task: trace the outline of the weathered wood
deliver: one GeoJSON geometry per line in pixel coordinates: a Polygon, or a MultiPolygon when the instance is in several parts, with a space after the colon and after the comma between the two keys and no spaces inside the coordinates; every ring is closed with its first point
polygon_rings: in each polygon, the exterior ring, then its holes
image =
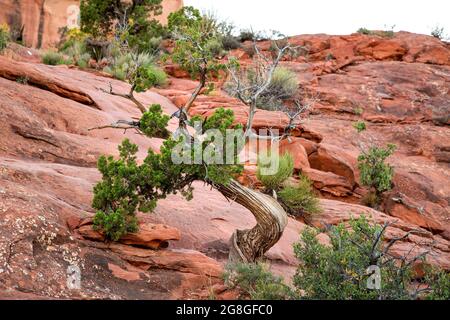
{"type": "Polygon", "coordinates": [[[248,209],[255,217],[257,223],[252,229],[244,230],[236,230],[231,237],[231,244],[229,258],[229,262],[243,262],[247,263],[254,262],[262,258],[267,251],[279,241],[288,222],[287,214],[280,204],[273,198],[260,192],[248,188],[233,180],[229,184],[216,187],[225,197],[238,203],[248,209]]]}

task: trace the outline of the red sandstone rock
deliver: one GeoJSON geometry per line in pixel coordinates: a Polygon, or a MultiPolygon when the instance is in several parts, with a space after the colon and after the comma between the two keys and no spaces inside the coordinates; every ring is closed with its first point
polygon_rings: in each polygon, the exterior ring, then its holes
{"type": "Polygon", "coordinates": [[[302,143],[293,137],[289,140],[287,139],[280,142],[279,150],[280,154],[288,153],[292,155],[294,160],[294,168],[297,169],[311,168],[308,159],[308,155],[302,143]]]}
{"type": "MultiPolygon", "coordinates": [[[[168,241],[173,240],[179,240],[181,236],[179,230],[175,228],[159,224],[140,223],[138,232],[128,234],[122,237],[118,242],[130,245],[155,249],[165,248],[169,246],[168,241]]],[[[76,231],[85,238],[98,241],[104,241],[105,239],[104,235],[100,232],[93,230],[92,221],[90,218],[88,222],[84,222],[76,231]]]]}
{"type": "MultiPolygon", "coordinates": [[[[165,224],[181,230],[180,240],[170,244],[174,250],[151,250],[120,244],[115,247],[101,242],[85,240],[72,230],[84,219],[91,216],[92,187],[101,178],[95,166],[99,154],[117,154],[117,145],[126,136],[140,146],[139,159],[144,157],[148,148],[157,149],[162,141],[115,130],[88,131],[89,128],[139,116],[139,111],[125,99],[110,96],[99,89],[108,89],[110,81],[117,92],[128,92],[129,85],[100,75],[67,68],[12,61],[0,57],[0,168],[0,297],[19,297],[18,290],[27,292],[26,298],[47,297],[55,298],[166,299],[198,297],[212,285],[219,283],[220,264],[227,260],[229,237],[235,229],[251,228],[255,222],[250,212],[234,203],[230,203],[217,192],[200,183],[195,183],[194,201],[188,202],[175,194],[159,202],[154,214],[138,215],[143,224],[165,224]],[[83,290],[77,294],[66,289],[66,266],[70,263],[79,263],[83,277],[83,290]],[[28,86],[16,82],[17,76],[31,78],[28,86]],[[99,283],[111,291],[99,290],[99,283]],[[202,265],[208,266],[208,272],[204,272],[202,265]]],[[[297,72],[300,82],[320,98],[311,113],[311,117],[295,130],[295,142],[304,146],[312,168],[302,168],[302,173],[309,177],[325,199],[320,200],[323,212],[305,222],[318,227],[337,224],[362,214],[370,215],[377,223],[392,222],[386,234],[387,240],[413,232],[393,248],[392,253],[399,255],[412,251],[430,250],[429,262],[450,270],[450,235],[448,206],[450,178],[446,156],[450,134],[448,127],[449,79],[448,47],[431,37],[398,32],[393,39],[361,35],[339,36],[295,36],[293,41],[310,47],[309,63],[304,57],[282,63],[297,72]],[[360,142],[366,145],[372,140],[381,145],[393,142],[399,148],[389,159],[395,170],[393,196],[386,195],[387,214],[347,202],[356,202],[366,190],[357,187],[358,175],[355,164],[360,142]],[[351,123],[360,120],[367,121],[367,132],[357,134],[351,123]],[[363,55],[358,55],[356,47],[365,47],[372,40],[379,43],[363,55]],[[399,192],[413,209],[391,199],[399,192]],[[324,61],[329,52],[335,56],[336,61],[324,61]],[[402,57],[400,47],[407,50],[402,57]]],[[[305,224],[291,219],[281,241],[267,253],[274,271],[289,279],[295,271],[297,263],[292,248],[305,224]]],[[[145,104],[160,103],[169,115],[178,109],[172,102],[190,93],[197,84],[192,80],[171,78],[169,87],[138,94],[137,98],[145,104]]],[[[234,109],[238,123],[246,122],[248,109],[236,100],[219,91],[211,96],[201,95],[191,114],[210,115],[218,106],[234,109]]],[[[284,114],[258,110],[254,128],[273,128],[282,131],[288,122],[284,114]]],[[[256,167],[247,167],[248,184],[254,176],[256,167]]],[[[327,244],[326,234],[318,238],[327,244]]]]}

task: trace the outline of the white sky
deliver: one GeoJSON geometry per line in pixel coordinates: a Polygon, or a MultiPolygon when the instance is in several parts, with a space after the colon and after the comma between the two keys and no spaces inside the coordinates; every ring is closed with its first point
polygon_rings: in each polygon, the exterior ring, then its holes
{"type": "Polygon", "coordinates": [[[219,17],[233,23],[240,28],[247,28],[251,27],[255,30],[277,30],[287,35],[324,33],[331,34],[351,34],[361,27],[365,27],[369,29],[389,29],[395,24],[395,31],[407,31],[425,34],[430,34],[431,30],[437,25],[444,27],[446,35],[450,33],[450,0],[330,0],[310,0],[306,1],[296,0],[184,0],[184,4],[193,6],[204,11],[212,11],[219,17]]]}

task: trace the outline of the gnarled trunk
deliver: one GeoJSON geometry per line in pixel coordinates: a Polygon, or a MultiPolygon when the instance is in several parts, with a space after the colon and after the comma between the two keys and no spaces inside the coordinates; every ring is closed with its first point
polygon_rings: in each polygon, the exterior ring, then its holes
{"type": "Polygon", "coordinates": [[[254,262],[261,258],[270,248],[276,244],[281,237],[288,221],[286,212],[277,201],[273,198],[260,192],[248,188],[233,180],[229,184],[218,186],[217,189],[226,197],[240,204],[249,210],[255,216],[257,223],[252,229],[246,230],[236,230],[231,237],[231,244],[229,258],[229,262],[246,262],[244,263],[254,262]]]}

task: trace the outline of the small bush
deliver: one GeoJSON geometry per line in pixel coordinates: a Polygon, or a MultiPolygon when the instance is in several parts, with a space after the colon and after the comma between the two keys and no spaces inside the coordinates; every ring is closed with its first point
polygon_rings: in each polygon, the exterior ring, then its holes
{"type": "Polygon", "coordinates": [[[94,217],[93,222],[93,226],[94,230],[98,230],[103,231],[107,239],[114,241],[118,241],[120,238],[129,233],[138,231],[138,222],[136,217],[132,215],[127,215],[123,213],[119,208],[117,211],[113,211],[108,213],[102,211],[98,211],[94,217]]]}
{"type": "Polygon", "coordinates": [[[426,295],[426,299],[431,300],[450,300],[450,272],[431,267],[427,268],[424,281],[428,286],[430,292],[426,295]]]}
{"type": "Polygon", "coordinates": [[[154,59],[149,53],[141,53],[137,55],[132,53],[126,53],[128,54],[121,55],[115,58],[114,62],[109,66],[103,69],[104,71],[110,74],[117,79],[122,80],[128,80],[134,83],[138,92],[152,86],[161,86],[165,84],[167,80],[167,76],[164,71],[154,65],[154,59]]]}
{"type": "Polygon", "coordinates": [[[358,33],[366,35],[371,35],[372,33],[372,31],[366,28],[362,27],[358,29],[357,32],[358,33]]]}
{"type": "Polygon", "coordinates": [[[148,111],[143,114],[139,123],[140,124],[139,128],[146,136],[162,138],[169,138],[169,132],[166,128],[170,118],[169,116],[163,114],[161,106],[158,104],[153,104],[148,111]]]}
{"type": "Polygon", "coordinates": [[[279,191],[278,194],[279,199],[283,205],[289,213],[295,216],[300,216],[306,214],[315,214],[320,212],[319,201],[314,192],[311,181],[307,177],[302,175],[299,182],[297,186],[294,187],[288,186],[279,191]]]}
{"type": "Polygon", "coordinates": [[[53,66],[67,63],[69,62],[65,59],[63,54],[56,52],[52,51],[48,51],[42,56],[42,60],[44,64],[49,65],[53,65],[53,66]]]}
{"type": "Polygon", "coordinates": [[[222,45],[224,50],[233,50],[241,47],[241,42],[240,44],[239,39],[231,35],[227,35],[222,37],[222,45]]]}
{"type": "Polygon", "coordinates": [[[249,41],[253,41],[257,40],[258,36],[256,35],[254,31],[247,29],[242,29],[239,36],[239,40],[242,42],[249,41]]]}
{"type": "Polygon", "coordinates": [[[431,35],[436,38],[440,40],[443,40],[445,37],[445,32],[443,27],[436,26],[431,32],[431,35]]]}
{"type": "MultiPolygon", "coordinates": [[[[295,96],[299,88],[299,83],[296,74],[288,69],[283,67],[279,67],[274,71],[271,82],[269,86],[266,91],[261,94],[259,99],[257,102],[257,107],[265,110],[277,110],[282,102],[295,96]]],[[[248,75],[250,85],[251,83],[256,85],[254,75],[249,72],[248,75]]]]}
{"type": "Polygon", "coordinates": [[[358,133],[362,132],[366,130],[366,123],[362,121],[358,121],[358,122],[353,123],[353,127],[358,131],[358,133]]]}
{"type": "Polygon", "coordinates": [[[7,24],[1,24],[0,27],[0,53],[6,48],[8,43],[10,40],[10,30],[7,24]]]}
{"type": "Polygon", "coordinates": [[[412,280],[412,269],[408,264],[400,265],[397,260],[383,254],[383,241],[376,241],[382,230],[381,225],[370,225],[366,218],[362,216],[358,219],[350,221],[350,230],[344,223],[334,227],[329,231],[331,246],[322,245],[317,238],[318,232],[309,228],[303,231],[301,237],[302,241],[294,246],[295,254],[300,261],[300,265],[294,278],[294,285],[299,291],[305,294],[301,297],[305,299],[344,300],[371,300],[410,299],[411,297],[408,287],[412,280]],[[367,284],[370,274],[367,269],[372,266],[378,266],[381,274],[381,290],[370,289],[367,284]]]}
{"type": "Polygon", "coordinates": [[[286,153],[282,156],[276,155],[260,156],[258,160],[257,178],[259,179],[266,189],[266,191],[278,190],[281,186],[288,178],[292,176],[294,168],[293,157],[288,153],[286,153]],[[276,173],[272,175],[267,175],[264,171],[270,168],[272,164],[278,162],[278,168],[276,168],[276,173]]]}
{"type": "Polygon", "coordinates": [[[262,264],[247,264],[241,263],[227,266],[224,276],[225,284],[230,288],[238,288],[245,294],[243,295],[253,300],[289,300],[295,298],[294,292],[286,285],[281,277],[274,276],[268,269],[268,267],[262,264]]]}
{"type": "Polygon", "coordinates": [[[395,145],[389,144],[386,148],[370,147],[367,153],[366,151],[358,157],[358,167],[360,171],[360,180],[361,184],[370,188],[372,193],[374,191],[378,199],[382,192],[392,189],[393,168],[384,161],[395,151],[396,147],[395,145]]]}

